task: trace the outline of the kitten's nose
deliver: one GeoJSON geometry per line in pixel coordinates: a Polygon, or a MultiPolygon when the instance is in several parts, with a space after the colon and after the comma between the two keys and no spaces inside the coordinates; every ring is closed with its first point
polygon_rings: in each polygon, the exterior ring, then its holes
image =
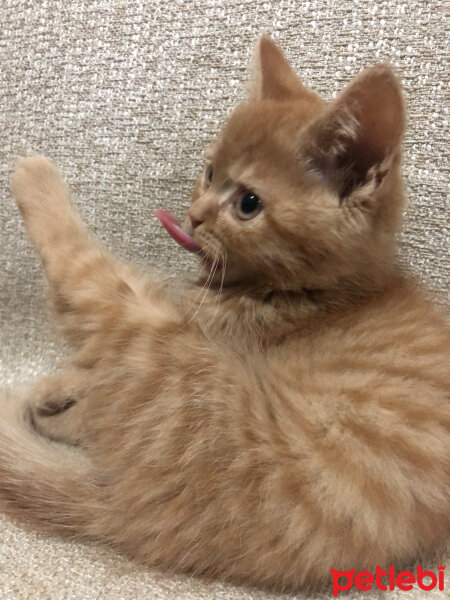
{"type": "Polygon", "coordinates": [[[192,229],[194,230],[200,225],[214,218],[217,211],[217,201],[211,194],[207,192],[193,202],[190,207],[188,213],[192,229]]]}
{"type": "Polygon", "coordinates": [[[194,231],[197,227],[203,223],[203,221],[196,218],[191,215],[189,215],[192,227],[192,228],[194,231]]]}

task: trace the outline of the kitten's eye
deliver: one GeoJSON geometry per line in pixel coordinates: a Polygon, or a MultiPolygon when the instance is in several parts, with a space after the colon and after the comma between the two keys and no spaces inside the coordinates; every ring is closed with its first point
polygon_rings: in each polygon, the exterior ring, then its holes
{"type": "Polygon", "coordinates": [[[210,162],[206,167],[204,177],[205,187],[209,187],[209,186],[212,182],[213,172],[212,165],[210,162]]]}
{"type": "Polygon", "coordinates": [[[239,219],[243,220],[247,220],[251,219],[255,217],[261,212],[263,207],[259,197],[255,194],[251,192],[244,192],[238,201],[236,205],[236,213],[239,219]]]}

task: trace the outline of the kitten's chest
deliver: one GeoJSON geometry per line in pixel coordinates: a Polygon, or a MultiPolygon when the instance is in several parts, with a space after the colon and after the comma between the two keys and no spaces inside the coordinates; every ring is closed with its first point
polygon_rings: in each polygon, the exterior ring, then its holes
{"type": "Polygon", "coordinates": [[[268,354],[274,349],[284,346],[286,341],[290,338],[303,338],[306,344],[311,328],[312,321],[317,311],[316,307],[303,298],[294,302],[288,298],[276,301],[268,301],[264,298],[245,295],[221,299],[213,296],[207,299],[197,311],[197,323],[211,342],[226,346],[233,352],[247,356],[249,353],[268,354]]]}

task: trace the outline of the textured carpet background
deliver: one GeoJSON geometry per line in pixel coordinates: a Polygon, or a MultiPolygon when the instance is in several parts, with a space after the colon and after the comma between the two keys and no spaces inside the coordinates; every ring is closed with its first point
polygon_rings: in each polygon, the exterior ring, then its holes
{"type": "MultiPolygon", "coordinates": [[[[402,243],[402,259],[446,298],[449,274],[448,256],[449,244],[447,185],[448,96],[447,55],[448,8],[443,1],[304,1],[216,0],[118,1],[1,0],[0,13],[0,385],[26,379],[53,368],[63,349],[48,320],[43,276],[8,191],[11,170],[18,155],[40,152],[52,158],[64,172],[85,220],[110,249],[125,258],[155,264],[173,273],[192,270],[192,258],[176,249],[153,217],[154,208],[165,206],[181,217],[187,207],[192,183],[202,163],[204,150],[237,100],[243,95],[252,45],[262,32],[268,32],[280,43],[306,83],[329,99],[365,66],[387,59],[398,69],[404,85],[410,118],[405,147],[405,177],[410,200],[402,243]]],[[[0,599],[76,599],[269,598],[274,596],[220,585],[209,586],[191,579],[167,577],[141,569],[101,548],[73,545],[25,532],[5,518],[0,518],[0,599]]],[[[423,598],[423,591],[388,593],[389,598],[423,598]]],[[[450,558],[448,547],[429,560],[430,566],[450,558]]],[[[426,598],[445,598],[449,591],[428,593],[426,598]]],[[[365,591],[360,598],[373,598],[375,594],[365,591]]]]}

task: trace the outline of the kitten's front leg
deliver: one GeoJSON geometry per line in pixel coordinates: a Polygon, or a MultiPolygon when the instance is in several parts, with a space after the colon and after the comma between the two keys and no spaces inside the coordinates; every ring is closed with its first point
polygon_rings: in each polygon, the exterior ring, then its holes
{"type": "Polygon", "coordinates": [[[91,240],[77,213],[70,203],[68,191],[59,172],[52,163],[41,157],[28,157],[19,162],[13,176],[13,191],[31,239],[41,256],[49,283],[57,315],[70,342],[78,348],[89,341],[97,341],[98,350],[93,353],[100,356],[116,326],[124,327],[131,320],[134,328],[141,326],[159,327],[179,321],[180,317],[174,307],[169,305],[167,299],[160,297],[155,285],[149,286],[147,281],[137,275],[134,270],[120,263],[91,240]]]}
{"type": "Polygon", "coordinates": [[[28,232],[30,238],[49,269],[55,270],[58,259],[57,253],[59,249],[61,263],[64,259],[62,248],[72,247],[76,244],[87,243],[86,232],[81,221],[70,203],[68,191],[57,168],[48,160],[39,156],[30,156],[19,161],[13,174],[12,182],[14,195],[28,232]]]}

